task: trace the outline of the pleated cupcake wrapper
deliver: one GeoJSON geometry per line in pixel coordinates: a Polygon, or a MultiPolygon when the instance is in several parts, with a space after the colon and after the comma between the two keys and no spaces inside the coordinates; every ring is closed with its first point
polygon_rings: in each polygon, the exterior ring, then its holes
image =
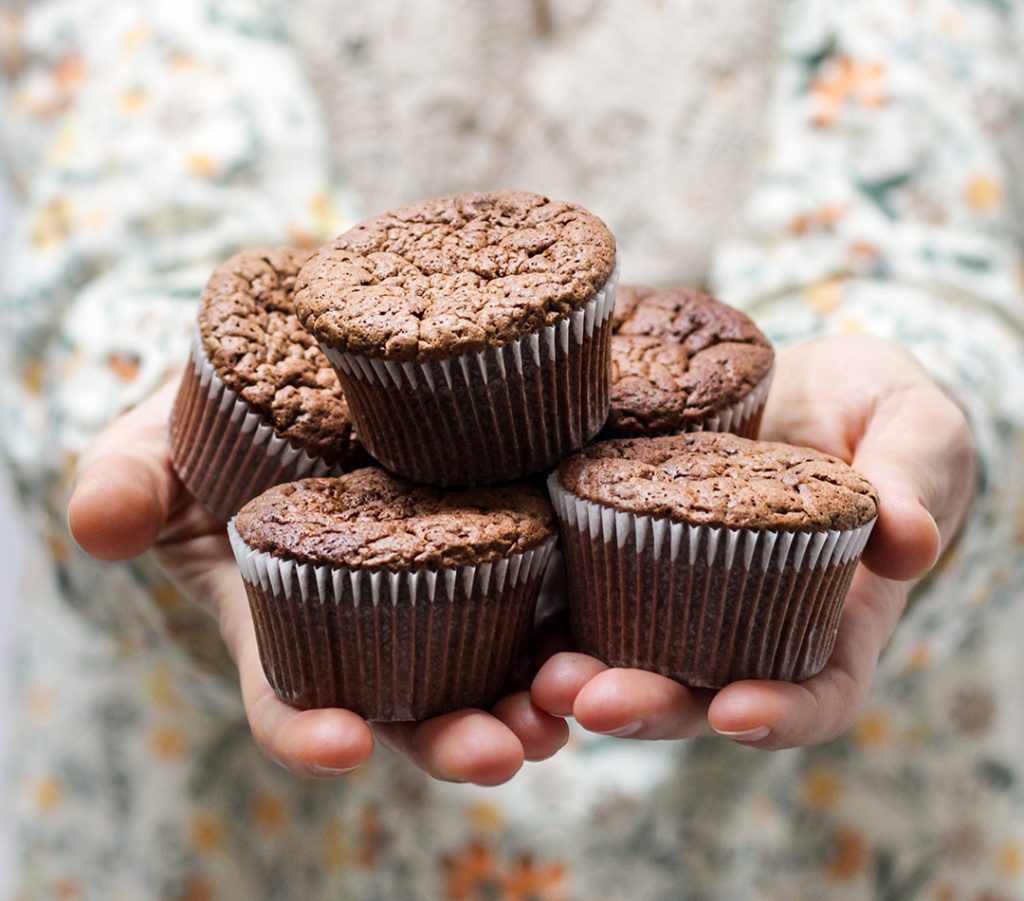
{"type": "Polygon", "coordinates": [[[175,469],[190,493],[217,516],[226,521],[249,500],[274,485],[303,478],[340,474],[341,470],[277,435],[258,412],[219,377],[206,355],[198,331],[194,336],[189,365],[184,373],[171,418],[171,458],[175,469]]]}
{"type": "Polygon", "coordinates": [[[535,604],[540,585],[555,540],[554,536],[532,549],[495,562],[434,571],[389,572],[296,562],[255,550],[242,539],[231,522],[228,533],[249,596],[262,663],[270,684],[279,697],[299,708],[343,707],[378,722],[418,720],[467,707],[488,707],[502,697],[528,665],[535,604]]]}
{"type": "Polygon", "coordinates": [[[731,433],[747,438],[756,439],[759,433],[762,414],[766,403],[774,374],[773,367],[762,380],[744,397],[733,404],[719,410],[702,419],[687,424],[685,431],[689,432],[702,431],[731,433]]]}
{"type": "Polygon", "coordinates": [[[554,472],[547,483],[560,523],[572,629],[578,647],[611,665],[650,669],[692,686],[719,688],[735,680],[751,678],[801,681],[822,670],[831,653],[845,596],[875,520],[855,529],[805,532],[686,525],[647,515],[624,512],[578,497],[565,489],[554,472]]]}
{"type": "Polygon", "coordinates": [[[610,315],[614,305],[618,265],[603,287],[582,307],[553,324],[498,347],[458,354],[449,359],[399,362],[367,357],[320,345],[339,374],[360,438],[371,454],[392,471],[413,480],[438,485],[475,485],[509,480],[550,467],[598,433],[608,415],[610,396],[610,315]]]}

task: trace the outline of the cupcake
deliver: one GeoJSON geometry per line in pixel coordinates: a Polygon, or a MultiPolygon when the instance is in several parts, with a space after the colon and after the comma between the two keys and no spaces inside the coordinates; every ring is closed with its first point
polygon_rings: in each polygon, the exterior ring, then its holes
{"type": "Polygon", "coordinates": [[[593,444],[565,461],[548,481],[559,523],[568,587],[571,626],[577,647],[611,665],[653,670],[691,686],[718,688],[740,679],[804,680],[822,670],[832,650],[844,599],[877,514],[877,498],[871,484],[840,460],[811,449],[744,439],[730,434],[703,432],[667,437],[614,440],[593,444]]]}
{"type": "Polygon", "coordinates": [[[678,288],[660,289],[620,286],[611,323],[612,384],[610,414],[599,438],[640,437],[676,434],[699,430],[731,432],[746,437],[757,437],[771,379],[774,355],[769,341],[746,315],[701,292],[678,288]]]}
{"type": "Polygon", "coordinates": [[[297,707],[343,707],[372,720],[419,720],[456,709],[491,706],[526,672],[537,595],[556,532],[553,512],[543,492],[524,484],[455,491],[412,485],[373,466],[333,478],[308,479],[272,488],[245,505],[229,525],[229,535],[249,597],[264,671],[278,696],[297,707]]]}
{"type": "Polygon", "coordinates": [[[608,415],[610,314],[615,300],[616,256],[614,239],[600,219],[578,206],[523,192],[497,191],[452,196],[419,203],[365,221],[320,250],[302,268],[295,291],[298,314],[337,369],[360,437],[369,452],[387,468],[408,479],[443,486],[487,484],[509,480],[549,468],[598,433],[608,415]]]}
{"type": "Polygon", "coordinates": [[[293,302],[294,281],[309,252],[286,248],[243,251],[214,270],[205,291],[191,353],[171,416],[171,462],[188,490],[218,517],[227,520],[248,500],[274,484],[304,477],[338,473],[368,461],[358,442],[336,372],[295,316],[293,302]]]}

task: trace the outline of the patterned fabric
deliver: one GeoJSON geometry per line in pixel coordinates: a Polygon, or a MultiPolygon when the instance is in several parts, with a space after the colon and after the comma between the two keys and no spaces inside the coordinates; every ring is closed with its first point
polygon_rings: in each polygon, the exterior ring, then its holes
{"type": "Polygon", "coordinates": [[[826,0],[738,6],[703,0],[671,4],[603,0],[585,5],[440,3],[410,5],[392,0],[329,11],[324,0],[175,0],[2,2],[0,24],[0,149],[26,209],[2,287],[0,436],[23,498],[47,549],[26,587],[13,760],[18,898],[867,898],[1008,899],[1024,897],[1024,706],[1019,702],[1024,626],[1024,296],[1022,281],[1024,8],[1010,0],[826,0]],[[692,281],[715,239],[712,284],[784,344],[827,333],[883,333],[908,345],[966,408],[985,469],[982,491],[959,541],[918,592],[891,642],[862,718],[847,736],[821,747],[769,754],[718,741],[643,744],[575,733],[569,748],[496,790],[433,783],[387,752],[335,784],[301,782],[262,759],[250,741],[231,671],[206,614],[177,594],[149,562],[109,567],[84,558],[67,536],[63,514],[76,457],[109,417],[142,398],[183,362],[197,297],[212,266],[238,247],[272,241],[314,242],[337,232],[364,207],[511,179],[595,207],[620,235],[627,280],[692,281]],[[454,62],[423,67],[426,28],[454,62]],[[412,160],[440,134],[444,154],[412,160]]]}

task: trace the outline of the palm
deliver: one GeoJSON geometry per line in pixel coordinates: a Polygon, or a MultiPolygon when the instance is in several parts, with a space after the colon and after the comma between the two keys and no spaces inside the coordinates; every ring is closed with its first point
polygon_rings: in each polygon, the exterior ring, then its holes
{"type": "MultiPolygon", "coordinates": [[[[782,355],[764,423],[764,437],[813,446],[849,460],[875,483],[881,499],[879,520],[847,601],[835,650],[825,671],[803,684],[743,681],[717,692],[694,691],[650,672],[610,669],[583,654],[555,653],[541,669],[530,692],[507,697],[490,711],[464,710],[418,724],[394,724],[377,728],[377,736],[438,778],[494,784],[510,777],[526,759],[541,759],[555,752],[567,738],[562,716],[573,714],[587,729],[642,738],[673,738],[718,731],[767,748],[826,740],[847,728],[869,687],[877,657],[904,607],[907,580],[924,573],[956,528],[969,501],[973,455],[962,415],[902,349],[873,339],[836,339],[804,345],[782,355]]],[[[224,639],[238,666],[243,697],[254,737],[266,753],[297,773],[332,775],[361,764],[373,750],[373,733],[361,717],[344,710],[296,711],[274,697],[260,665],[248,604],[222,525],[191,498],[173,472],[168,458],[167,421],[175,389],[172,384],[112,425],[89,449],[68,514],[73,533],[87,551],[106,560],[126,559],[152,549],[172,578],[217,616],[224,639]]]]}
{"type": "MultiPolygon", "coordinates": [[[[243,700],[254,738],[266,754],[297,773],[319,776],[334,775],[359,765],[373,752],[374,738],[369,725],[353,712],[338,709],[297,711],[276,698],[262,670],[246,594],[223,525],[188,493],[170,466],[167,427],[175,386],[170,384],[104,431],[83,460],[80,479],[69,509],[69,522],[76,538],[86,551],[107,560],[127,559],[150,549],[176,584],[216,615],[222,636],[239,669],[243,700]]],[[[391,724],[377,727],[377,736],[437,778],[495,784],[511,777],[526,759],[541,759],[555,752],[566,740],[565,722],[536,709],[525,691],[503,699],[490,711],[464,710],[418,724],[391,724]]]]}
{"type": "Polygon", "coordinates": [[[749,680],[731,685],[718,692],[694,691],[659,675],[635,670],[611,669],[584,654],[557,654],[542,668],[533,685],[534,700],[551,713],[574,716],[586,727],[598,732],[643,738],[685,737],[716,732],[766,748],[821,742],[836,736],[850,726],[871,684],[877,657],[901,615],[911,580],[926,571],[935,560],[942,541],[950,539],[970,500],[973,459],[970,440],[962,414],[901,347],[872,338],[843,338],[807,343],[780,355],[761,437],[821,449],[851,462],[874,482],[880,497],[879,519],[847,598],[835,648],[824,671],[801,684],[749,680]]]}

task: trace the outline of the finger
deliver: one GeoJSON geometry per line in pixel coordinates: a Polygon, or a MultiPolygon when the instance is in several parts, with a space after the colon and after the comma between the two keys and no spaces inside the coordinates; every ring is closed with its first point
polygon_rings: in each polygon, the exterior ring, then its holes
{"type": "Polygon", "coordinates": [[[75,488],[68,508],[68,524],[74,538],[86,553],[104,560],[126,560],[145,552],[157,540],[182,489],[169,463],[167,422],[176,386],[168,384],[138,407],[116,420],[97,438],[82,459],[75,488]]]}
{"type": "Polygon", "coordinates": [[[765,438],[815,447],[848,461],[874,483],[880,494],[879,517],[863,561],[878,574],[891,578],[906,579],[921,576],[932,564],[943,547],[952,537],[970,502],[975,484],[975,459],[969,429],[960,408],[938,388],[916,358],[898,343],[867,336],[810,341],[780,354],[775,382],[765,412],[762,434],[765,438]],[[833,373],[843,390],[824,390],[821,381],[807,378],[808,372],[833,373]]]}
{"type": "Polygon", "coordinates": [[[355,713],[341,709],[297,710],[276,697],[265,675],[259,658],[256,638],[240,578],[235,571],[236,590],[233,597],[221,597],[220,605],[222,629],[226,642],[238,666],[243,702],[254,740],[264,754],[295,774],[320,778],[337,776],[360,765],[371,756],[374,746],[373,735],[367,723],[355,713]]]}
{"type": "Polygon", "coordinates": [[[853,723],[872,682],[879,655],[897,621],[905,599],[906,586],[882,579],[862,568],[858,572],[847,601],[833,653],[821,673],[801,683],[750,680],[733,683],[719,691],[710,704],[707,717],[715,731],[738,742],[768,749],[775,749],[816,744],[831,740],[846,731],[853,723]]]}
{"type": "Polygon", "coordinates": [[[505,697],[492,708],[491,713],[514,733],[522,745],[525,759],[529,761],[539,761],[551,757],[567,743],[569,736],[568,725],[563,718],[550,715],[538,707],[531,701],[529,693],[524,691],[505,697]]]}
{"type": "Polygon", "coordinates": [[[863,561],[873,572],[891,579],[916,579],[933,566],[944,543],[949,540],[972,495],[974,484],[974,454],[963,413],[938,389],[930,385],[912,386],[879,402],[856,449],[852,465],[874,484],[879,496],[879,516],[863,561]]]}
{"type": "Polygon", "coordinates": [[[597,674],[580,690],[573,708],[575,719],[587,730],[604,734],[641,739],[677,739],[712,734],[706,715],[713,692],[689,688],[662,675],[637,669],[611,668],[597,674]]]}
{"type": "Polygon", "coordinates": [[[885,471],[889,468],[869,467],[870,473],[863,473],[876,488],[879,498],[878,518],[872,531],[872,535],[861,560],[873,571],[888,578],[903,580],[915,579],[925,574],[934,564],[940,554],[941,540],[937,524],[924,505],[913,496],[913,489],[907,485],[901,473],[885,471]]]}
{"type": "Polygon", "coordinates": [[[580,690],[595,676],[608,668],[604,663],[588,655],[572,652],[560,652],[549,658],[539,670],[533,681],[530,691],[532,701],[540,709],[552,715],[563,717],[572,715],[575,702],[580,690]]]}
{"type": "Polygon", "coordinates": [[[482,710],[465,709],[416,723],[374,723],[374,730],[384,744],[406,757],[432,777],[443,781],[472,783],[485,786],[497,785],[510,780],[521,767],[525,759],[523,745],[510,728],[494,716],[482,710]]]}

